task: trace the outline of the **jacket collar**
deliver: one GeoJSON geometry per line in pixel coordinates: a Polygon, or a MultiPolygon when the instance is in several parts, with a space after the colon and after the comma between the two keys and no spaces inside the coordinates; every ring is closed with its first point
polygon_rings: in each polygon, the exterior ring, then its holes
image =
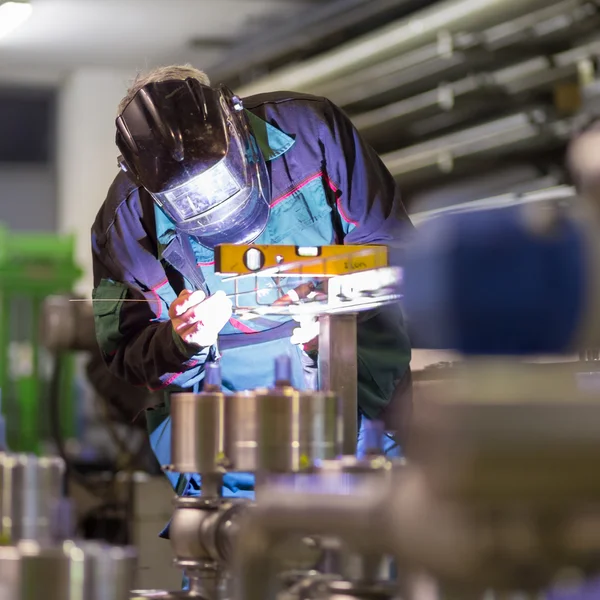
{"type": "MultiPolygon", "coordinates": [[[[271,161],[281,156],[293,146],[295,139],[281,130],[258,117],[251,112],[246,110],[252,132],[259,148],[266,161],[271,161]]],[[[158,205],[154,202],[154,208],[157,238],[160,246],[164,247],[171,241],[176,234],[176,229],[174,224],[158,205]]]]}

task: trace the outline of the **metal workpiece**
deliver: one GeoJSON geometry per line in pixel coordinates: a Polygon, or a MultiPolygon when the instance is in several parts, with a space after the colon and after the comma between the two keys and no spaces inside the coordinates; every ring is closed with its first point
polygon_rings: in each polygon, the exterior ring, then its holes
{"type": "Polygon", "coordinates": [[[352,494],[336,493],[323,493],[317,488],[310,492],[299,492],[292,494],[286,486],[272,486],[266,490],[261,501],[248,513],[238,537],[234,576],[235,600],[264,600],[269,597],[279,558],[273,551],[277,543],[294,536],[303,535],[308,536],[315,535],[339,538],[356,552],[384,554],[390,549],[389,524],[387,519],[386,500],[388,485],[378,486],[364,483],[355,487],[352,494]]]}
{"type": "Polygon", "coordinates": [[[221,465],[223,460],[225,427],[224,422],[225,398],[221,392],[217,391],[198,393],[179,393],[171,395],[170,404],[170,410],[172,427],[171,444],[171,467],[174,471],[184,473],[217,473],[222,471],[221,465]]]}
{"type": "Polygon", "coordinates": [[[239,522],[249,507],[249,503],[241,501],[234,501],[212,500],[201,497],[184,497],[175,499],[175,509],[170,527],[170,541],[177,562],[185,565],[188,569],[195,564],[201,568],[212,561],[224,567],[231,563],[232,557],[232,551],[239,528],[239,522]]]}
{"type": "Polygon", "coordinates": [[[337,395],[329,392],[300,392],[288,385],[276,388],[237,393],[227,397],[225,403],[225,453],[229,470],[243,472],[294,473],[309,469],[317,460],[332,459],[340,455],[340,402],[337,395]]]}
{"type": "Polygon", "coordinates": [[[135,555],[132,549],[111,547],[103,544],[66,542],[56,546],[44,546],[32,541],[26,541],[10,547],[0,547],[0,576],[2,596],[14,600],[82,600],[127,600],[134,583],[135,555]]]}
{"type": "Polygon", "coordinates": [[[320,328],[319,333],[319,355],[318,359],[319,373],[319,388],[323,390],[333,390],[339,398],[342,412],[342,453],[346,455],[354,455],[356,451],[358,430],[358,403],[357,399],[358,387],[357,380],[358,376],[357,339],[357,314],[349,314],[338,314],[322,315],[319,319],[320,328]]]}
{"type": "Polygon", "coordinates": [[[22,540],[34,540],[45,543],[52,541],[55,531],[55,520],[63,498],[63,488],[65,473],[65,465],[63,459],[51,457],[37,457],[32,455],[0,453],[0,537],[5,544],[14,544],[22,540]]]}

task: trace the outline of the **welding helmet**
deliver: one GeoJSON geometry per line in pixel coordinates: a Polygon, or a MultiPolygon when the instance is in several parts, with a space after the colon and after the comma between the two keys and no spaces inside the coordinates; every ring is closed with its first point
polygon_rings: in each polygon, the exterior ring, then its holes
{"type": "Polygon", "coordinates": [[[197,79],[189,78],[185,80],[171,80],[150,83],[140,89],[116,119],[116,142],[121,154],[119,161],[121,168],[139,185],[145,188],[181,232],[194,236],[201,244],[211,248],[220,243],[249,243],[255,240],[265,228],[270,212],[270,184],[264,159],[251,132],[247,116],[239,99],[223,86],[216,89],[203,85],[197,79]]]}

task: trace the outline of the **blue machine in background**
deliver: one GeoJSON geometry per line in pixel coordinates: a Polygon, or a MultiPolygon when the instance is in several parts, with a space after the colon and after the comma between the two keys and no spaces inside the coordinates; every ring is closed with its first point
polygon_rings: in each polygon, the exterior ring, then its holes
{"type": "Polygon", "coordinates": [[[600,278],[600,227],[596,236],[592,218],[584,218],[572,207],[566,208],[555,202],[530,202],[524,197],[520,203],[445,212],[431,217],[419,225],[405,263],[404,284],[404,304],[416,347],[456,350],[468,355],[518,355],[564,353],[593,342],[595,314],[599,306],[596,280],[600,278]]]}

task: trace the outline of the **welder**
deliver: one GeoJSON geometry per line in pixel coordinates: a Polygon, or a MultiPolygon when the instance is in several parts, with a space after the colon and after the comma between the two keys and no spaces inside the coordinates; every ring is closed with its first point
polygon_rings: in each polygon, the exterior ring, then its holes
{"type": "MultiPolygon", "coordinates": [[[[292,358],[292,384],[299,388],[314,387],[315,353],[304,347],[315,335],[309,326],[305,331],[289,315],[244,319],[232,315],[233,285],[214,272],[214,247],[219,244],[281,244],[311,246],[338,244],[385,244],[394,256],[412,227],[394,181],[375,152],[362,139],[345,114],[327,99],[280,91],[241,100],[224,86],[213,87],[204,73],[189,66],[162,67],[136,79],[118,108],[116,140],[121,171],[116,177],[92,227],[95,324],[99,345],[111,372],[133,384],[166,391],[164,403],[147,411],[152,447],[161,465],[170,463],[170,426],[168,392],[182,390],[201,391],[205,361],[220,360],[225,392],[272,386],[274,358],[287,354],[292,358]]],[[[410,409],[410,345],[399,306],[390,306],[361,314],[358,326],[358,383],[359,429],[368,418],[387,422],[386,453],[398,453],[398,438],[410,409]]],[[[237,301],[245,305],[251,302],[274,303],[303,283],[289,276],[283,280],[266,278],[257,294],[254,281],[237,286],[237,301]]],[[[224,479],[224,495],[251,496],[254,484],[252,476],[227,474],[224,479]]],[[[168,475],[178,494],[196,494],[201,483],[197,475],[168,475]]]]}

